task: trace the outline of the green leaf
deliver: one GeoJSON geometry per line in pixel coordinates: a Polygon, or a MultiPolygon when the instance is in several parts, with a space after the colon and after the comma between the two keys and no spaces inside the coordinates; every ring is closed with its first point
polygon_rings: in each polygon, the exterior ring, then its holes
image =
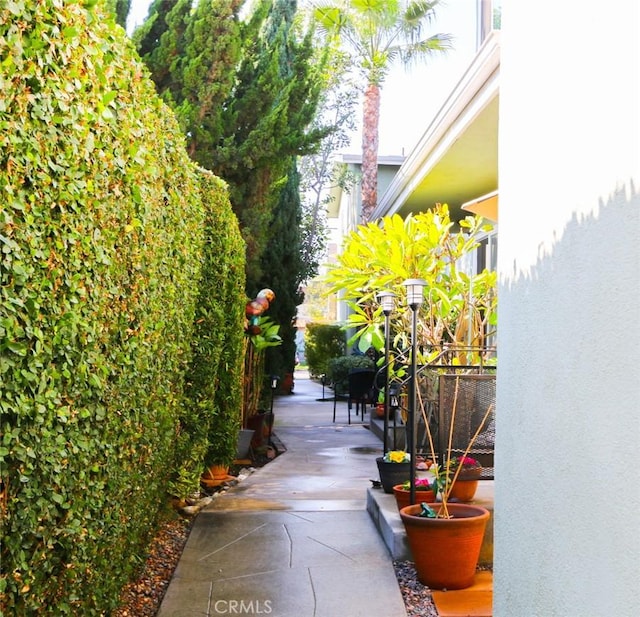
{"type": "Polygon", "coordinates": [[[9,341],[6,344],[7,348],[12,352],[20,356],[26,356],[28,347],[25,343],[21,343],[9,341]]]}

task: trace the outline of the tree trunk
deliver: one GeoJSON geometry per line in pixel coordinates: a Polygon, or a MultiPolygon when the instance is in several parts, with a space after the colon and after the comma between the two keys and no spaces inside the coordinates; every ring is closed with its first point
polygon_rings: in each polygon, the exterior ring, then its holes
{"type": "Polygon", "coordinates": [[[363,106],[362,165],[362,185],[361,189],[362,203],[361,219],[363,224],[368,223],[377,204],[377,178],[379,134],[380,89],[377,84],[369,83],[365,91],[363,106]]]}

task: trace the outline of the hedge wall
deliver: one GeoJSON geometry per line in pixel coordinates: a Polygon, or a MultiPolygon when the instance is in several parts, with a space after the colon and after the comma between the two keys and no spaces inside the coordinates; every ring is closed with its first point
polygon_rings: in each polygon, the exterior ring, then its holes
{"type": "Polygon", "coordinates": [[[235,457],[238,433],[241,427],[242,386],[245,291],[244,259],[245,249],[236,218],[232,211],[223,181],[204,170],[201,176],[203,203],[206,209],[205,230],[205,243],[202,261],[203,271],[195,320],[195,333],[192,349],[193,359],[186,376],[185,403],[180,423],[178,459],[184,464],[176,494],[185,493],[198,487],[203,464],[230,464],[235,457]]]}
{"type": "MultiPolygon", "coordinates": [[[[202,382],[215,381],[220,355],[214,341],[200,342],[193,338],[195,317],[223,331],[237,327],[236,308],[202,307],[197,303],[213,289],[202,250],[230,234],[234,248],[238,241],[222,185],[190,164],[178,126],[155,92],[125,35],[93,0],[14,0],[0,7],[0,368],[0,472],[6,496],[0,512],[2,537],[0,602],[8,615],[101,615],[109,612],[148,543],[169,481],[198,471],[198,438],[185,421],[200,395],[190,377],[197,369],[194,353],[212,354],[202,382]],[[214,231],[209,223],[218,206],[228,226],[214,231]],[[186,451],[192,459],[182,463],[186,451]]],[[[236,302],[237,275],[220,301],[236,302]]],[[[227,363],[239,362],[230,333],[227,363]]],[[[227,399],[239,418],[238,395],[231,389],[227,399]]],[[[224,267],[228,273],[241,269],[237,258],[224,267]]],[[[211,438],[216,415],[211,408],[207,438],[211,438]]]]}

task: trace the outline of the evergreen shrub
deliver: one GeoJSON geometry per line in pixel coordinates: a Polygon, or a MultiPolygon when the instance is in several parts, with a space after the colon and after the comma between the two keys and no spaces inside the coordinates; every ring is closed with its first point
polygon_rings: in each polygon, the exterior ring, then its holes
{"type": "Polygon", "coordinates": [[[329,373],[329,363],[333,359],[344,355],[346,347],[345,331],[338,325],[314,323],[309,323],[306,328],[305,339],[305,353],[308,363],[310,376],[314,378],[318,378],[329,373]]]}
{"type": "MultiPolygon", "coordinates": [[[[94,1],[15,1],[0,7],[0,304],[0,470],[7,500],[0,512],[2,538],[0,604],[8,615],[104,615],[114,609],[121,587],[140,564],[162,508],[169,480],[182,474],[180,454],[188,447],[185,394],[198,403],[206,396],[184,387],[195,370],[193,353],[209,354],[209,371],[215,371],[223,361],[225,381],[239,380],[236,326],[239,321],[235,303],[242,264],[235,257],[223,269],[236,272],[220,297],[225,307],[198,307],[200,300],[216,286],[211,280],[211,251],[208,271],[201,269],[204,241],[220,247],[224,237],[236,234],[224,204],[226,226],[211,232],[216,200],[225,201],[224,187],[205,177],[187,158],[181,133],[171,113],[158,98],[122,29],[94,1]],[[220,324],[229,345],[222,356],[214,341],[193,341],[197,305],[198,316],[220,324]]],[[[239,394],[230,386],[222,403],[237,411],[239,394]]],[[[206,373],[197,378],[210,383],[206,373]]]]}

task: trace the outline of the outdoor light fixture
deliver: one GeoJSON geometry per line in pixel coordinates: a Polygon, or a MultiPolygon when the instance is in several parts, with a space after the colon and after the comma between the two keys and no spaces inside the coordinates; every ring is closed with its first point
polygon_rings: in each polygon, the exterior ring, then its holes
{"type": "Polygon", "coordinates": [[[422,279],[407,279],[403,283],[407,291],[407,304],[411,308],[412,312],[411,345],[411,364],[409,397],[407,431],[407,438],[411,463],[409,480],[410,482],[410,498],[409,502],[412,506],[415,502],[416,451],[416,390],[417,368],[417,317],[418,309],[423,301],[423,290],[427,283],[422,279]]]}
{"type": "Polygon", "coordinates": [[[385,315],[385,316],[389,316],[393,311],[395,307],[395,300],[396,296],[393,292],[387,291],[382,291],[377,296],[378,302],[379,302],[385,315]]]}
{"type": "Polygon", "coordinates": [[[377,294],[377,298],[382,308],[385,318],[385,393],[384,416],[383,424],[384,428],[383,451],[385,455],[388,448],[388,422],[390,398],[389,377],[390,345],[390,322],[389,317],[395,307],[395,294],[389,291],[383,291],[377,294]]]}
{"type": "Polygon", "coordinates": [[[407,305],[411,307],[411,309],[415,311],[423,302],[423,291],[427,283],[424,279],[408,279],[403,282],[403,284],[406,288],[407,294],[407,305]]]}
{"type": "Polygon", "coordinates": [[[400,405],[399,397],[400,391],[399,385],[393,383],[389,385],[389,406],[393,409],[397,409],[400,405]]]}

